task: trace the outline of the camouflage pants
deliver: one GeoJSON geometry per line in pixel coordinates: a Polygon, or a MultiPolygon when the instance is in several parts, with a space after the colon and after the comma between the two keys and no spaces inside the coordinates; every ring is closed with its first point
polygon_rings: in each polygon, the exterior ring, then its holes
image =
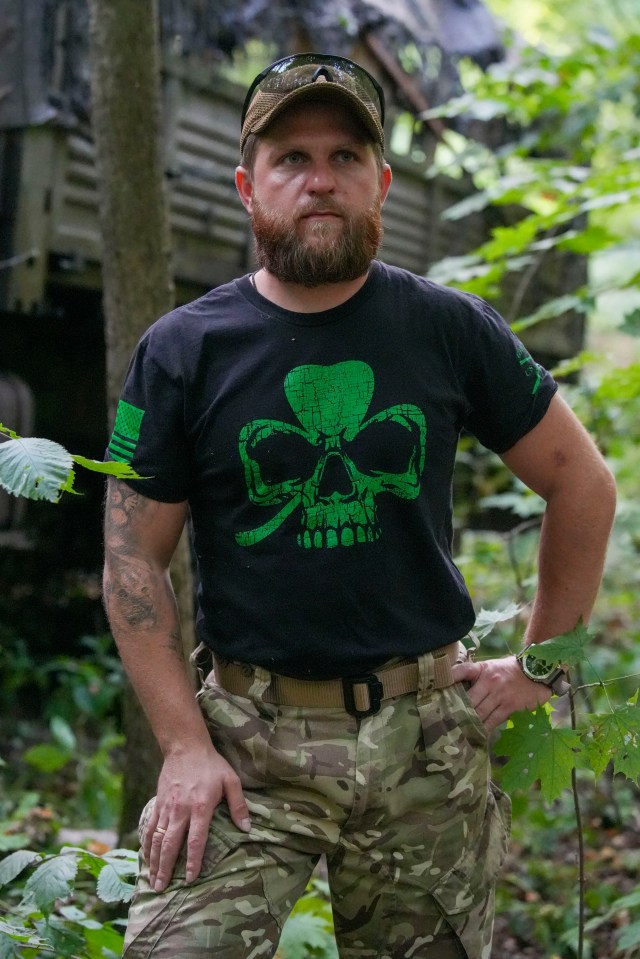
{"type": "MultiPolygon", "coordinates": [[[[274,956],[284,921],[305,887],[320,854],[326,854],[339,955],[348,959],[490,959],[495,879],[506,851],[510,821],[510,801],[491,783],[486,731],[460,684],[435,691],[431,654],[420,658],[420,691],[385,701],[379,713],[359,720],[339,709],[284,707],[263,702],[260,697],[269,682],[269,673],[259,668],[249,698],[234,696],[217,686],[211,673],[198,696],[215,745],[241,776],[253,827],[248,835],[236,830],[223,804],[213,816],[201,876],[188,887],[184,881],[184,858],[180,859],[171,885],[160,895],[150,890],[144,862],[130,913],[124,956],[128,959],[205,959],[261,959],[274,956]]],[[[143,829],[149,814],[150,803],[140,822],[143,829]]]]}

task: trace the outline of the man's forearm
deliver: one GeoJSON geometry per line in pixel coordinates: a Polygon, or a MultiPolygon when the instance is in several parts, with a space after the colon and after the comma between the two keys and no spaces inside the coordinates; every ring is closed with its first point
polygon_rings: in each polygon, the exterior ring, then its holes
{"type": "Polygon", "coordinates": [[[194,697],[194,692],[184,660],[176,603],[168,576],[138,567],[134,575],[120,564],[115,572],[108,562],[105,574],[105,605],[112,631],[126,672],[146,714],[164,756],[176,748],[183,749],[198,742],[211,746],[207,731],[194,697]]]}
{"type": "Polygon", "coordinates": [[[602,470],[601,474],[590,479],[583,488],[557,496],[548,502],[541,533],[538,566],[538,582],[536,595],[526,633],[526,643],[539,642],[575,628],[579,621],[588,622],[599,589],[606,555],[607,544],[615,511],[615,487],[608,471],[602,470]]]}
{"type": "Polygon", "coordinates": [[[182,748],[194,741],[212,747],[195,700],[193,688],[184,662],[178,613],[168,570],[170,560],[184,523],[186,506],[179,504],[165,504],[147,499],[122,482],[109,481],[105,508],[105,540],[104,601],[111,628],[126,671],[165,755],[173,748],[182,748]]]}

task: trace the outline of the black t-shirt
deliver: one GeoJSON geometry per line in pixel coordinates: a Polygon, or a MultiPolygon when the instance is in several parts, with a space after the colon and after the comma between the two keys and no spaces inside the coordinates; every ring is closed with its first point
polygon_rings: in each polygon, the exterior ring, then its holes
{"type": "Polygon", "coordinates": [[[287,675],[322,678],[357,674],[395,656],[413,656],[462,638],[474,624],[474,610],[462,577],[451,557],[452,520],[451,483],[458,436],[464,427],[495,452],[505,452],[541,420],[557,387],[548,373],[536,364],[502,319],[484,302],[375,260],[365,285],[345,304],[322,313],[300,314],[281,309],[263,298],[244,276],[161,318],[143,336],[128,370],[108,455],[130,463],[146,479],[129,483],[146,497],[168,502],[189,500],[199,574],[198,627],[201,638],[223,657],[254,663],[287,675]]]}

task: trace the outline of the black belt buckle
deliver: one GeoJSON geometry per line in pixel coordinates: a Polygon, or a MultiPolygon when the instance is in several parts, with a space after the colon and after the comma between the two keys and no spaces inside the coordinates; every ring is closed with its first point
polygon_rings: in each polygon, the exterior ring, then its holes
{"type": "Polygon", "coordinates": [[[348,713],[356,718],[363,718],[376,714],[380,711],[383,692],[383,685],[375,674],[369,674],[359,677],[347,677],[342,680],[345,708],[348,713]],[[367,687],[369,696],[369,708],[365,710],[359,710],[356,705],[355,701],[354,686],[361,686],[363,685],[367,687]]]}

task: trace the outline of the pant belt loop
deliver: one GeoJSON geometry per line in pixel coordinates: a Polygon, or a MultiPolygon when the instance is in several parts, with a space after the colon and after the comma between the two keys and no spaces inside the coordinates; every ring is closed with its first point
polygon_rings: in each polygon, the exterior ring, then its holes
{"type": "Polygon", "coordinates": [[[259,666],[255,666],[253,681],[248,691],[248,697],[255,701],[263,701],[264,694],[271,684],[272,680],[272,676],[271,672],[259,666]]]}
{"type": "Polygon", "coordinates": [[[426,700],[435,688],[435,682],[434,659],[432,653],[424,653],[418,657],[418,669],[419,677],[417,695],[417,702],[426,700]]]}
{"type": "Polygon", "coordinates": [[[459,648],[461,644],[457,644],[457,648],[447,647],[446,651],[438,651],[434,654],[433,661],[435,688],[440,689],[447,688],[453,684],[453,679],[451,671],[453,662],[457,661],[459,648]]]}

